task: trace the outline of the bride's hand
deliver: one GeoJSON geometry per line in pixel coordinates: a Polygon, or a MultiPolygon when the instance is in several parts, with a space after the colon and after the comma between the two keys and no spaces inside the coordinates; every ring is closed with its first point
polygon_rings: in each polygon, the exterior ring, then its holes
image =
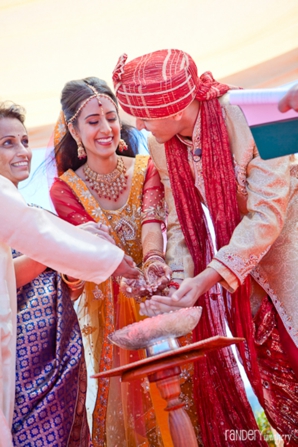
{"type": "Polygon", "coordinates": [[[78,227],[85,231],[87,231],[115,245],[115,243],[114,239],[110,236],[109,231],[109,227],[101,223],[91,222],[87,222],[85,223],[78,226],[78,227]]]}
{"type": "Polygon", "coordinates": [[[181,284],[178,290],[176,290],[168,296],[155,295],[149,300],[140,305],[140,314],[143,315],[151,316],[176,310],[182,308],[194,306],[199,297],[205,293],[218,282],[223,278],[213,269],[208,267],[205,270],[195,277],[191,278],[186,278],[181,284]]]}
{"type": "Polygon", "coordinates": [[[171,279],[172,272],[169,266],[163,261],[155,260],[154,262],[150,263],[146,266],[146,262],[144,268],[144,274],[146,281],[151,287],[153,292],[161,291],[167,286],[171,279]]]}

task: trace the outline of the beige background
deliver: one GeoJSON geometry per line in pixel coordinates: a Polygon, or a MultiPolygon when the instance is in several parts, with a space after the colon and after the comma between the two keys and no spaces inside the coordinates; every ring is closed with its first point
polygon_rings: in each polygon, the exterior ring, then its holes
{"type": "Polygon", "coordinates": [[[32,143],[35,147],[46,144],[60,109],[59,98],[61,90],[66,82],[72,79],[93,75],[103,78],[111,84],[111,73],[120,54],[127,52],[129,59],[154,50],[171,47],[181,48],[191,54],[197,63],[199,72],[211,70],[215,78],[247,87],[273,86],[298,79],[298,0],[98,0],[0,0],[0,38],[1,58],[0,81],[0,100],[9,99],[24,105],[27,111],[27,126],[30,130],[32,143]]]}

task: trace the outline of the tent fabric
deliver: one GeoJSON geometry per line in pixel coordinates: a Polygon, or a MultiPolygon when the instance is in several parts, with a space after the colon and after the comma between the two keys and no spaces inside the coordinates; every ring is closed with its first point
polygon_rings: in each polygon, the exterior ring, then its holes
{"type": "Polygon", "coordinates": [[[166,48],[179,48],[190,54],[196,62],[200,74],[210,69],[216,79],[245,87],[274,86],[297,79],[298,61],[297,55],[298,29],[298,0],[252,0],[248,2],[236,0],[214,0],[208,2],[204,0],[141,0],[115,0],[108,2],[101,0],[76,1],[70,0],[0,0],[0,43],[1,49],[0,100],[12,100],[23,105],[27,111],[26,125],[30,131],[32,147],[46,146],[51,135],[52,123],[56,122],[60,107],[59,99],[61,90],[67,81],[88,76],[97,76],[104,79],[112,86],[112,71],[120,55],[126,52],[130,60],[145,53],[166,48]]]}

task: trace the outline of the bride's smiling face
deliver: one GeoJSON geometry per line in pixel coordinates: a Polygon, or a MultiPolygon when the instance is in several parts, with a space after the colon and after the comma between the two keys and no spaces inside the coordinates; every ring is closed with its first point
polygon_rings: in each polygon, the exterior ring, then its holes
{"type": "Polygon", "coordinates": [[[23,124],[18,119],[8,117],[4,118],[0,118],[0,174],[8,179],[17,187],[19,182],[28,178],[30,173],[30,169],[32,154],[31,150],[29,148],[29,144],[27,132],[23,124]]]}
{"type": "Polygon", "coordinates": [[[87,103],[83,108],[77,120],[76,132],[85,148],[88,159],[94,156],[109,157],[115,153],[119,144],[120,136],[120,123],[117,111],[113,103],[106,98],[100,96],[101,107],[99,104],[97,98],[94,98],[87,103]]]}

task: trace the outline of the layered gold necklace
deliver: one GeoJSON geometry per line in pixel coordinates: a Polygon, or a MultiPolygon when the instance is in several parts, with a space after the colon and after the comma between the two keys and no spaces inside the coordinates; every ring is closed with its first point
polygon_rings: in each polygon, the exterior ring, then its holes
{"type": "Polygon", "coordinates": [[[94,171],[86,164],[83,169],[86,179],[89,184],[91,189],[92,189],[97,193],[100,198],[117,201],[117,200],[120,195],[127,187],[127,181],[126,168],[122,158],[118,157],[117,161],[117,165],[115,169],[110,173],[106,174],[100,174],[94,171]]]}

